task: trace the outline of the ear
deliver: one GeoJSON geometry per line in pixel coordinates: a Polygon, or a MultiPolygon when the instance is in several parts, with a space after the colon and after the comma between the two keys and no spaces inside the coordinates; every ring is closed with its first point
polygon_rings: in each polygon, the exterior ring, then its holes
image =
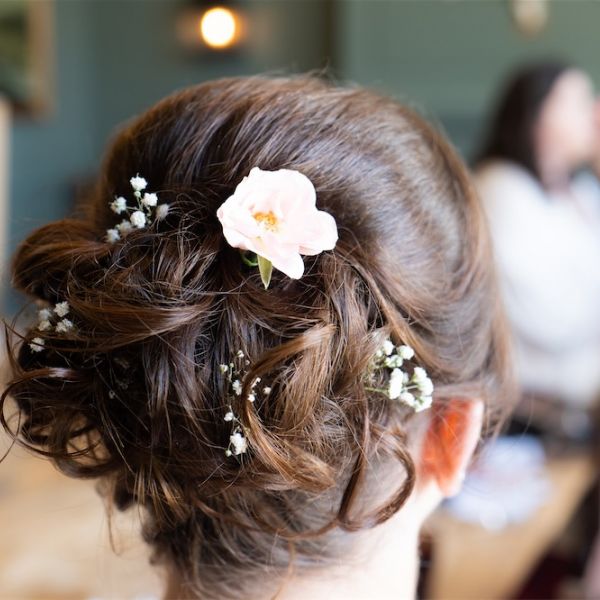
{"type": "Polygon", "coordinates": [[[480,400],[462,399],[453,399],[443,404],[433,404],[431,411],[430,421],[424,437],[418,474],[425,480],[434,480],[444,496],[448,497],[457,494],[461,487],[466,473],[467,468],[480,437],[483,419],[483,404],[480,400]]]}

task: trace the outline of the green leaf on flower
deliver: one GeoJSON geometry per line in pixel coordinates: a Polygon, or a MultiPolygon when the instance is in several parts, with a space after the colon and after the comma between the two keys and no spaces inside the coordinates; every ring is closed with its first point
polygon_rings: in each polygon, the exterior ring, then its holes
{"type": "Polygon", "coordinates": [[[259,271],[261,276],[261,279],[264,285],[266,290],[269,286],[271,279],[273,267],[272,263],[267,259],[259,255],[257,255],[259,271]]]}

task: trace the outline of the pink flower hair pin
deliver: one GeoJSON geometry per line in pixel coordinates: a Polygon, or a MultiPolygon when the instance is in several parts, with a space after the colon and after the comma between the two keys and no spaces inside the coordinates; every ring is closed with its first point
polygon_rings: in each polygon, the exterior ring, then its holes
{"type": "Polygon", "coordinates": [[[301,255],[317,255],[326,250],[333,250],[338,239],[338,232],[335,220],[331,215],[316,208],[316,191],[310,179],[298,171],[285,169],[266,172],[255,166],[237,186],[234,192],[218,209],[217,216],[221,223],[226,240],[233,247],[256,255],[255,261],[244,257],[245,262],[252,266],[258,266],[262,282],[267,289],[270,283],[273,268],[277,269],[294,279],[299,279],[304,274],[304,263],[301,255]]]}

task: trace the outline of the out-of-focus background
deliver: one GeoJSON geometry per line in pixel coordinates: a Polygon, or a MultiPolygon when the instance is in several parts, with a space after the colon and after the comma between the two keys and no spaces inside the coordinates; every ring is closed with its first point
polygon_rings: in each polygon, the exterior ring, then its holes
{"type": "MultiPolygon", "coordinates": [[[[596,82],[600,81],[600,1],[491,0],[248,0],[232,2],[173,0],[0,0],[0,279],[1,315],[11,319],[24,301],[9,289],[8,259],[22,238],[35,227],[68,214],[96,173],[105,144],[117,127],[177,88],[218,77],[263,73],[276,74],[323,70],[335,79],[369,85],[413,106],[442,127],[468,162],[479,146],[502,81],[515,67],[532,61],[556,58],[571,61],[596,82]]],[[[486,465],[470,483],[472,496],[445,508],[434,517],[424,543],[425,562],[421,595],[433,598],[504,598],[581,597],[597,526],[596,471],[588,446],[577,437],[552,459],[543,446],[522,436],[488,452],[486,465]],[[512,491],[520,487],[531,492],[514,506],[512,491]],[[485,481],[486,469],[494,473],[492,492],[485,481]],[[499,505],[486,501],[504,494],[508,499],[499,505]]],[[[107,539],[107,523],[100,500],[89,483],[66,481],[44,462],[15,451],[0,467],[0,598],[146,598],[160,596],[159,578],[148,568],[146,554],[130,521],[121,526],[123,557],[113,557],[107,539]]]]}

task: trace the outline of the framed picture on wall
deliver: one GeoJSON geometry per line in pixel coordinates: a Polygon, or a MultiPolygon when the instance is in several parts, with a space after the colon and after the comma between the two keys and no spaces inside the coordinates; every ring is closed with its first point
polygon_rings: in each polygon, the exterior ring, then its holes
{"type": "Polygon", "coordinates": [[[53,34],[53,0],[0,0],[0,95],[6,98],[12,106],[14,114],[38,117],[46,115],[52,110],[54,97],[53,90],[54,53],[53,34]]]}

